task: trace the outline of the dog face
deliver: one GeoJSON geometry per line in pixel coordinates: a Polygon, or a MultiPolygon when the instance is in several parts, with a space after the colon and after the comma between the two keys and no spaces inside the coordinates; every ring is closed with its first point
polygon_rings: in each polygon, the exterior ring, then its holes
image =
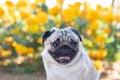
{"type": "Polygon", "coordinates": [[[79,50],[79,46],[78,42],[81,41],[82,41],[82,40],[78,32],[79,31],[77,31],[74,29],[70,27],[69,27],[62,29],[54,28],[50,30],[45,32],[43,36],[43,43],[45,44],[45,48],[46,48],[48,52],[48,56],[49,54],[57,63],[64,64],[70,63],[75,57],[77,54],[79,50]]]}

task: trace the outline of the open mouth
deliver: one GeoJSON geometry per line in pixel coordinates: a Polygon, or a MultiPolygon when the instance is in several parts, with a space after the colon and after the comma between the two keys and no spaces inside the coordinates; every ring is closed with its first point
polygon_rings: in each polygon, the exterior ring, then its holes
{"type": "Polygon", "coordinates": [[[69,61],[70,61],[70,57],[66,55],[67,56],[60,56],[57,58],[55,59],[61,61],[66,61],[64,60],[69,61]]]}
{"type": "Polygon", "coordinates": [[[68,56],[61,56],[57,58],[54,59],[57,61],[57,62],[65,64],[65,63],[69,63],[71,60],[72,59],[68,56]]]}
{"type": "Polygon", "coordinates": [[[50,55],[59,63],[64,64],[66,64],[72,61],[73,57],[74,58],[78,51],[78,48],[77,50],[74,48],[68,45],[63,45],[59,47],[54,50],[49,50],[50,55]]]}

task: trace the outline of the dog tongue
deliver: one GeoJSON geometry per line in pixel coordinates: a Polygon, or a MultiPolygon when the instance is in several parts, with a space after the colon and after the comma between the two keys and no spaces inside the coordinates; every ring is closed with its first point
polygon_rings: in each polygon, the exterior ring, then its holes
{"type": "Polygon", "coordinates": [[[70,60],[70,57],[66,56],[63,56],[59,57],[59,60],[70,60]]]}

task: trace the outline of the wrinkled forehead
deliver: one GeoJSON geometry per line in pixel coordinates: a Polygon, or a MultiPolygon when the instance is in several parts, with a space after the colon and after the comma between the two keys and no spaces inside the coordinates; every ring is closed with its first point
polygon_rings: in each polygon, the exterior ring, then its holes
{"type": "Polygon", "coordinates": [[[76,39],[77,41],[79,39],[77,35],[72,31],[70,27],[69,27],[62,29],[55,28],[51,29],[54,30],[54,31],[52,35],[51,34],[52,38],[51,40],[54,40],[59,37],[66,38],[70,37],[76,39]],[[75,37],[76,37],[77,38],[75,38],[75,37]]]}
{"type": "Polygon", "coordinates": [[[72,32],[69,27],[67,28],[61,29],[55,28],[51,29],[54,30],[54,34],[59,35],[66,36],[72,34],[72,32]]]}
{"type": "Polygon", "coordinates": [[[68,28],[64,28],[66,29],[60,29],[56,30],[56,34],[62,35],[63,36],[67,36],[68,34],[72,34],[72,31],[68,28]]]}

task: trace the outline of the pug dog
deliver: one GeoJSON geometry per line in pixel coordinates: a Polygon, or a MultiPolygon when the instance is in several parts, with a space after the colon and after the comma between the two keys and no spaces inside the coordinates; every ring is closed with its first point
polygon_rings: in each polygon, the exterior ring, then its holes
{"type": "Polygon", "coordinates": [[[56,28],[52,28],[51,30],[45,32],[42,39],[43,39],[44,47],[44,48],[41,54],[45,69],[47,77],[47,80],[99,80],[99,75],[95,68],[94,67],[92,62],[88,56],[88,55],[84,48],[82,44],[82,40],[81,36],[80,36],[78,31],[71,27],[67,27],[67,28],[60,29],[56,28]]]}

